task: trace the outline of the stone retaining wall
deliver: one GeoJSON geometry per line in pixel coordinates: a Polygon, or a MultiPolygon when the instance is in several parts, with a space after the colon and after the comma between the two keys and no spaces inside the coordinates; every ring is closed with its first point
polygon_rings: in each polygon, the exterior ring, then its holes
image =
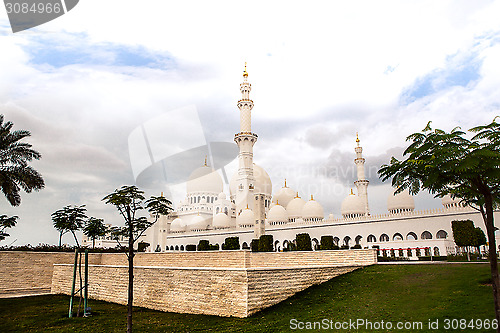
{"type": "MultiPolygon", "coordinates": [[[[64,252],[43,252],[21,251],[0,251],[0,294],[29,293],[30,290],[50,289],[52,283],[53,265],[57,263],[70,263],[74,262],[74,253],[64,252]]],[[[100,255],[94,256],[91,255],[89,259],[90,263],[95,264],[100,264],[100,255]]]]}
{"type": "MultiPolygon", "coordinates": [[[[296,293],[313,285],[322,283],[336,276],[350,272],[358,268],[354,266],[336,267],[282,268],[278,269],[268,268],[232,268],[142,267],[134,267],[134,305],[162,311],[223,316],[246,317],[263,309],[278,303],[296,293]]],[[[89,297],[125,305],[127,301],[128,268],[124,266],[114,266],[92,265],[89,269],[89,297]]],[[[72,265],[60,264],[54,266],[54,275],[51,293],[69,294],[71,289],[72,265]]]]}

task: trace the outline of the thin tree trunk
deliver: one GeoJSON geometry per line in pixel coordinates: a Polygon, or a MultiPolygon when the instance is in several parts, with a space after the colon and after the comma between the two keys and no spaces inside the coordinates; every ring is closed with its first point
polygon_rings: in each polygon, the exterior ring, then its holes
{"type": "Polygon", "coordinates": [[[132,333],[132,322],[133,300],[133,281],[134,277],[133,272],[133,260],[134,256],[133,247],[133,237],[132,226],[129,226],[129,240],[128,245],[129,247],[128,252],[129,272],[128,270],[129,275],[128,298],[128,306],[127,329],[127,333],[132,333]]]}
{"type": "Polygon", "coordinates": [[[93,245],[92,247],[94,250],[95,246],[95,237],[93,237],[92,239],[93,241],[93,245]]]}
{"type": "Polygon", "coordinates": [[[61,247],[62,239],[62,232],[60,232],[59,241],[59,249],[61,247]]]}
{"type": "MultiPolygon", "coordinates": [[[[493,199],[491,194],[485,196],[485,201],[486,217],[485,224],[486,226],[489,244],[489,257],[491,273],[492,281],[493,294],[495,306],[495,313],[497,321],[500,321],[500,306],[499,287],[500,283],[499,279],[498,262],[497,258],[495,236],[493,211],[493,207],[492,203],[493,199]]],[[[496,331],[500,333],[500,326],[496,331]]]]}

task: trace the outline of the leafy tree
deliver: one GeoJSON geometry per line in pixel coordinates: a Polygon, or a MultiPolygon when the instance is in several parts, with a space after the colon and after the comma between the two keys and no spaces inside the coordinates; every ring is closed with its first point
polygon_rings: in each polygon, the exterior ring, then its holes
{"type": "Polygon", "coordinates": [[[134,244],[143,234],[147,229],[155,223],[161,215],[167,215],[173,210],[171,206],[172,204],[169,200],[162,196],[158,197],[153,196],[149,199],[145,201],[144,192],[133,186],[122,186],[120,189],[116,189],[113,193],[109,194],[102,199],[105,203],[115,206],[125,221],[125,227],[114,229],[113,233],[116,237],[123,236],[128,238],[128,251],[127,255],[129,264],[128,271],[129,276],[128,291],[128,301],[127,332],[132,333],[133,285],[133,259],[135,255],[134,250],[134,244]],[[153,219],[152,222],[145,217],[138,216],[138,213],[146,208],[153,219]]]}
{"type": "Polygon", "coordinates": [[[487,243],[486,237],[482,229],[478,227],[477,226],[474,230],[474,241],[472,245],[477,248],[478,253],[480,253],[480,246],[482,245],[486,245],[487,243]]]}
{"type": "Polygon", "coordinates": [[[0,215],[0,241],[5,239],[5,238],[9,236],[9,234],[5,232],[5,229],[13,227],[17,222],[18,216],[9,217],[6,215],[0,215]]]}
{"type": "Polygon", "coordinates": [[[77,206],[73,206],[69,205],[59,210],[58,210],[51,215],[53,222],[54,227],[60,232],[60,244],[62,235],[67,232],[71,232],[74,238],[76,244],[79,249],[80,245],[76,236],[76,232],[82,229],[84,225],[87,218],[85,205],[77,206]]]}
{"type": "Polygon", "coordinates": [[[96,218],[94,217],[90,217],[86,222],[84,227],[83,229],[83,233],[88,237],[92,239],[92,248],[95,248],[95,239],[100,236],[104,236],[107,232],[107,228],[104,223],[103,219],[96,218]]]}
{"type": "Polygon", "coordinates": [[[392,177],[392,185],[397,188],[396,194],[408,188],[411,194],[417,194],[422,188],[439,197],[449,194],[454,198],[459,198],[462,203],[480,211],[486,226],[489,248],[489,256],[496,315],[496,319],[500,321],[500,300],[499,289],[500,285],[497,261],[495,235],[494,218],[493,213],[500,201],[500,125],[495,119],[489,124],[475,127],[468,130],[474,135],[469,140],[464,132],[458,126],[449,133],[439,129],[432,130],[430,121],[422,132],[411,134],[406,140],[412,142],[404,152],[405,159],[401,161],[393,157],[388,165],[383,165],[379,171],[379,175],[384,181],[392,177]]]}
{"type": "Polygon", "coordinates": [[[67,222],[66,217],[64,213],[64,210],[61,210],[57,211],[51,215],[53,223],[54,228],[59,232],[59,247],[63,246],[62,245],[62,236],[69,231],[67,228],[67,222]]]}
{"type": "MultiPolygon", "coordinates": [[[[25,142],[21,142],[21,140],[31,135],[29,131],[25,130],[18,130],[12,131],[13,123],[9,121],[4,122],[4,116],[0,114],[0,187],[9,202],[12,206],[19,206],[21,202],[21,198],[20,193],[21,189],[28,193],[34,190],[37,191],[44,188],[45,185],[42,176],[33,168],[29,164],[33,159],[40,160],[41,154],[33,149],[31,144],[25,142]]],[[[0,223],[0,241],[9,236],[4,229],[15,226],[18,216],[9,217],[2,215],[0,223]]]]}
{"type": "Polygon", "coordinates": [[[35,169],[28,165],[33,159],[40,160],[41,154],[33,149],[31,144],[19,141],[31,135],[29,131],[25,130],[18,130],[12,131],[13,123],[9,121],[4,122],[4,116],[0,114],[0,187],[9,202],[13,206],[19,206],[21,202],[21,198],[20,193],[21,189],[28,193],[34,190],[37,191],[44,188],[45,185],[42,177],[35,169]]]}
{"type": "Polygon", "coordinates": [[[470,254],[468,250],[468,246],[473,246],[474,244],[475,235],[476,231],[475,232],[473,221],[469,220],[457,220],[452,222],[452,227],[453,237],[457,246],[466,248],[468,261],[470,261],[470,254]]]}

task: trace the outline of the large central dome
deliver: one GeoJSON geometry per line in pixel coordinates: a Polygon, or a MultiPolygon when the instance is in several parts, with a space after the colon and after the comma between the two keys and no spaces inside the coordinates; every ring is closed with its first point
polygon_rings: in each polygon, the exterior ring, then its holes
{"type": "Polygon", "coordinates": [[[218,194],[223,191],[223,184],[221,176],[215,171],[211,168],[206,165],[198,168],[192,172],[187,182],[187,194],[198,192],[206,192],[218,194]]]}

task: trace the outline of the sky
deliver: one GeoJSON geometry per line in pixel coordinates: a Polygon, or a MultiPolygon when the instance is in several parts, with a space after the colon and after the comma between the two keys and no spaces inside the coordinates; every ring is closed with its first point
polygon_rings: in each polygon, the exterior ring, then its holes
{"type": "MultiPolygon", "coordinates": [[[[236,170],[234,136],[239,130],[239,112],[236,105],[241,96],[239,90],[245,61],[252,86],[252,131],[260,136],[254,147],[254,161],[269,173],[275,192],[285,181],[305,199],[311,194],[323,205],[325,213],[339,217],[341,201],[349,194],[356,176],[353,162],[356,131],[361,141],[369,181],[369,201],[371,213],[386,213],[386,202],[393,189],[378,179],[377,170],[393,156],[402,157],[407,135],[422,130],[430,120],[433,127],[449,130],[457,126],[466,129],[492,121],[500,112],[500,1],[386,1],[316,1],[307,3],[286,1],[185,1],[181,2],[110,0],[84,0],[66,14],[50,22],[22,32],[12,33],[5,9],[0,8],[0,113],[18,129],[28,129],[32,135],[27,140],[43,157],[32,164],[45,178],[46,187],[39,192],[23,193],[20,207],[10,207],[6,199],[0,199],[1,214],[20,216],[18,224],[0,245],[57,244],[59,235],[52,226],[50,214],[67,205],[87,205],[88,215],[106,219],[106,223],[123,224],[117,212],[100,199],[122,185],[141,184],[148,196],[164,192],[176,202],[186,193],[183,182],[165,183],[150,175],[147,181],[137,178],[143,170],[153,170],[151,160],[173,167],[185,151],[210,144],[212,165],[216,154],[226,165],[217,171],[229,178],[236,170]],[[144,147],[144,136],[150,140],[144,147]]],[[[416,209],[440,208],[441,203],[426,192],[415,197],[416,209]]],[[[72,245],[71,236],[65,235],[63,241],[72,245]]]]}

